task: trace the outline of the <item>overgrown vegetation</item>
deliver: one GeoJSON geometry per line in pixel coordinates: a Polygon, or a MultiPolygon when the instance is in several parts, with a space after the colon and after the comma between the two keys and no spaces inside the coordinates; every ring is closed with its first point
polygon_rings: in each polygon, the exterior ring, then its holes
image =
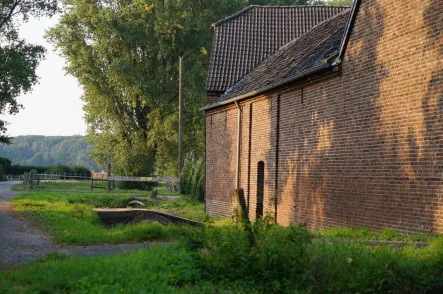
{"type": "Polygon", "coordinates": [[[136,293],[148,291],[159,293],[419,293],[441,293],[443,289],[443,238],[436,238],[428,248],[422,249],[407,247],[400,249],[389,247],[366,247],[362,244],[328,243],[319,243],[311,242],[311,235],[303,226],[281,227],[265,222],[260,222],[253,225],[255,244],[251,244],[245,231],[237,227],[207,228],[187,231],[186,238],[178,245],[156,248],[118,256],[102,258],[69,258],[58,255],[52,255],[16,271],[8,272],[0,272],[0,288],[11,292],[80,292],[93,293],[102,292],[113,293],[117,292],[136,293]]]}
{"type": "Polygon", "coordinates": [[[180,193],[188,195],[200,201],[204,201],[205,193],[205,165],[204,158],[197,156],[192,152],[186,155],[180,177],[180,193]]]}

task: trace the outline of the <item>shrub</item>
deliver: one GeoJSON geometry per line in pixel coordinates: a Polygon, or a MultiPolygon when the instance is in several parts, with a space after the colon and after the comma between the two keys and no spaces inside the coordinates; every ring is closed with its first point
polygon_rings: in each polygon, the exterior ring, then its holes
{"type": "Polygon", "coordinates": [[[304,285],[300,282],[305,280],[304,269],[306,258],[306,247],[310,242],[311,236],[304,226],[298,226],[282,227],[261,221],[252,225],[255,242],[251,243],[247,232],[243,229],[235,227],[212,228],[190,231],[185,241],[185,247],[199,254],[201,269],[204,278],[225,285],[229,285],[233,283],[245,283],[242,287],[262,293],[280,293],[294,290],[294,285],[304,285]]]}
{"type": "Polygon", "coordinates": [[[204,201],[205,193],[205,163],[203,158],[198,158],[195,154],[191,152],[186,155],[180,177],[180,193],[188,195],[200,201],[204,201]]]}

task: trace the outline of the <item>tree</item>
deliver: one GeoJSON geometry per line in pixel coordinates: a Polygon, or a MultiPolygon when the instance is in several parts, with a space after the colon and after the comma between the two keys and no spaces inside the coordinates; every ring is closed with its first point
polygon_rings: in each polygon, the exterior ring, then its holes
{"type": "Polygon", "coordinates": [[[241,9],[244,5],[242,1],[217,0],[213,1],[159,1],[101,0],[92,2],[64,0],[60,23],[49,31],[47,37],[67,59],[66,71],[76,77],[84,89],[85,117],[88,128],[88,136],[95,148],[91,155],[102,165],[112,162],[116,173],[138,175],[148,175],[154,173],[154,164],[159,175],[172,175],[176,174],[177,142],[177,73],[179,56],[184,56],[186,69],[185,78],[186,115],[185,128],[185,150],[203,149],[203,113],[197,110],[205,103],[204,86],[209,59],[208,52],[211,41],[210,26],[212,22],[241,9]]]}
{"type": "Polygon", "coordinates": [[[310,4],[314,1],[269,0],[265,1],[225,0],[204,1],[200,0],[98,0],[94,1],[62,0],[62,15],[58,24],[49,30],[47,38],[67,60],[66,71],[77,79],[84,89],[85,119],[88,126],[88,137],[95,149],[90,153],[96,161],[103,166],[111,161],[115,173],[145,176],[154,174],[169,176],[176,175],[177,168],[178,124],[178,56],[184,57],[184,97],[185,101],[184,130],[184,154],[193,151],[200,155],[204,149],[204,113],[198,109],[206,103],[204,90],[209,64],[209,53],[212,43],[211,24],[240,10],[249,4],[310,4]]]}
{"type": "MultiPolygon", "coordinates": [[[[24,22],[28,20],[30,16],[39,17],[45,15],[52,16],[56,9],[56,0],[1,0],[0,13],[0,114],[16,114],[22,106],[15,101],[19,95],[31,91],[33,85],[37,83],[38,78],[35,72],[39,62],[44,58],[45,49],[41,46],[28,44],[23,40],[18,37],[17,27],[20,22],[24,22]]],[[[11,138],[6,135],[7,129],[7,122],[0,119],[0,143],[10,144],[11,138]]]]}

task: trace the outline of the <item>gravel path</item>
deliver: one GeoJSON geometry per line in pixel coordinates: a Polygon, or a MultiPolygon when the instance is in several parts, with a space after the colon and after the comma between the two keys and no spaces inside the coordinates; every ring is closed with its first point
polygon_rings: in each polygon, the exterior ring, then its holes
{"type": "Polygon", "coordinates": [[[21,216],[14,211],[10,202],[19,193],[11,191],[12,187],[21,182],[0,182],[0,270],[9,268],[13,265],[32,261],[53,252],[65,253],[72,256],[101,256],[132,251],[136,249],[152,247],[154,243],[131,244],[111,245],[79,246],[66,246],[54,244],[49,237],[31,225],[21,216]]]}

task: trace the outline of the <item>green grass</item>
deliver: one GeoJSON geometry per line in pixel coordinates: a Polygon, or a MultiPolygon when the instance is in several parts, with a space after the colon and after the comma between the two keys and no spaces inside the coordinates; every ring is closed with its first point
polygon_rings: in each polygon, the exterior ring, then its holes
{"type": "MultiPolygon", "coordinates": [[[[47,192],[38,191],[36,192],[25,192],[16,197],[13,202],[15,210],[24,214],[29,218],[35,220],[42,229],[50,234],[55,242],[80,245],[95,244],[111,244],[146,241],[168,241],[175,240],[180,237],[182,230],[187,227],[173,225],[167,226],[156,223],[145,223],[147,222],[124,224],[112,227],[103,225],[93,209],[105,207],[109,208],[122,207],[134,196],[130,195],[108,195],[104,194],[47,192]]],[[[182,197],[172,200],[144,200],[147,208],[168,213],[198,221],[205,221],[204,205],[187,197],[182,197]]]]}
{"type": "Polygon", "coordinates": [[[359,240],[363,240],[368,241],[372,240],[389,241],[421,242],[430,242],[436,239],[438,235],[434,233],[402,233],[396,230],[391,228],[387,228],[382,230],[370,230],[369,228],[361,227],[335,227],[317,231],[313,233],[317,238],[336,239],[359,240]]]}
{"type": "Polygon", "coordinates": [[[102,258],[71,258],[61,255],[51,255],[46,258],[26,266],[22,269],[10,272],[0,272],[0,293],[9,293],[216,293],[217,287],[209,283],[202,283],[198,285],[186,284],[179,284],[175,281],[177,276],[199,277],[200,273],[190,267],[186,259],[191,257],[184,249],[174,246],[169,247],[157,247],[151,250],[140,250],[134,253],[102,258]]]}
{"type": "Polygon", "coordinates": [[[151,250],[143,250],[117,256],[94,258],[71,258],[59,255],[52,255],[13,271],[0,271],[0,293],[207,293],[443,293],[443,238],[436,238],[428,248],[420,249],[413,247],[406,247],[399,249],[388,247],[367,247],[363,244],[329,243],[310,243],[310,233],[300,227],[259,226],[255,225],[255,245],[251,245],[248,236],[243,229],[231,227],[193,230],[183,243],[170,246],[156,247],[151,250]]]}

